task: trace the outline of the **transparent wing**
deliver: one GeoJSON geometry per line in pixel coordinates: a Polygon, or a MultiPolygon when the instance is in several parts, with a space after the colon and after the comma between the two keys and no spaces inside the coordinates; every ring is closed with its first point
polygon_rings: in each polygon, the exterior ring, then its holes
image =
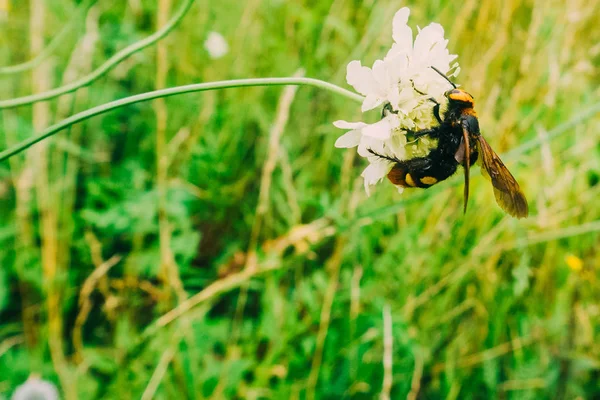
{"type": "Polygon", "coordinates": [[[498,156],[482,136],[478,136],[479,147],[481,158],[482,174],[493,184],[495,198],[500,207],[513,217],[523,218],[528,216],[528,203],[519,185],[515,179],[498,156]]]}

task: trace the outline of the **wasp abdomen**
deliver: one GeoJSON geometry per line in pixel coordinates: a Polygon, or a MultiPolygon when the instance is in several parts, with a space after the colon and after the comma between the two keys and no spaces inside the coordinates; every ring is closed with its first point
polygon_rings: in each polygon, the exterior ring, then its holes
{"type": "Polygon", "coordinates": [[[396,163],[387,175],[389,180],[396,185],[407,188],[413,187],[428,188],[437,183],[446,179],[456,171],[456,164],[449,163],[448,165],[442,165],[436,162],[430,157],[419,157],[407,160],[396,163]]]}

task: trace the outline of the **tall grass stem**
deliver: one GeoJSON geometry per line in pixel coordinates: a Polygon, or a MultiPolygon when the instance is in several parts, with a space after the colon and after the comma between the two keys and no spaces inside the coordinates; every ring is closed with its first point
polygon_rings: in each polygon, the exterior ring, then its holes
{"type": "Polygon", "coordinates": [[[109,59],[93,72],[69,84],[53,89],[39,93],[12,99],[0,101],[0,109],[8,109],[31,104],[55,98],[65,94],[73,92],[92,83],[103,76],[125,59],[138,52],[152,45],[170,33],[184,17],[195,0],[184,0],[180,7],[175,13],[168,23],[151,35],[144,39],[136,42],[122,50],[109,59]]]}

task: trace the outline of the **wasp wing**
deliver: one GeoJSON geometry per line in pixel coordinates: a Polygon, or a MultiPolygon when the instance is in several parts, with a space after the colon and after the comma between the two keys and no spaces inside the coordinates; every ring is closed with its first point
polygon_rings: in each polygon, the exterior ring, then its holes
{"type": "Polygon", "coordinates": [[[470,147],[469,133],[467,129],[463,127],[463,136],[460,143],[459,148],[455,154],[456,161],[463,165],[464,173],[464,207],[463,212],[466,213],[468,202],[469,195],[470,175],[470,152],[471,154],[470,147]]]}
{"type": "Polygon", "coordinates": [[[468,203],[470,183],[470,178],[471,154],[470,145],[469,132],[467,128],[463,127],[463,136],[460,142],[459,147],[454,156],[456,161],[463,166],[464,174],[464,207],[463,211],[466,213],[468,203]],[[469,151],[465,150],[469,148],[469,151]]]}
{"type": "Polygon", "coordinates": [[[523,218],[528,216],[528,203],[519,185],[515,179],[498,156],[482,136],[478,136],[479,149],[481,154],[481,158],[482,174],[493,184],[495,198],[500,207],[513,217],[523,218]]]}

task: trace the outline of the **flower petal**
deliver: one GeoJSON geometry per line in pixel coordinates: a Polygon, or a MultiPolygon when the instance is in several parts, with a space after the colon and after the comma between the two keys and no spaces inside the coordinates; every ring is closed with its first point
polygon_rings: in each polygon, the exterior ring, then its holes
{"type": "Polygon", "coordinates": [[[373,70],[373,76],[380,90],[379,93],[383,95],[391,89],[393,89],[393,84],[388,73],[387,63],[381,60],[376,60],[373,65],[372,72],[373,70]]]}
{"type": "Polygon", "coordinates": [[[364,179],[365,190],[368,196],[370,196],[370,187],[376,184],[382,180],[388,173],[391,168],[391,164],[381,163],[383,162],[371,163],[366,169],[365,169],[361,175],[364,179]]]}
{"type": "Polygon", "coordinates": [[[430,52],[433,48],[434,45],[438,45],[442,48],[446,47],[447,42],[444,38],[444,29],[440,24],[436,23],[431,23],[423,29],[419,31],[414,43],[414,49],[418,51],[425,52],[430,52]]]}
{"type": "Polygon", "coordinates": [[[361,111],[364,112],[371,110],[381,105],[384,101],[384,99],[380,96],[376,94],[372,93],[367,95],[361,107],[361,111]]]}
{"type": "Polygon", "coordinates": [[[387,118],[385,118],[375,123],[367,126],[362,129],[363,135],[369,137],[381,140],[385,140],[390,138],[391,134],[392,126],[387,118]]]}
{"type": "Polygon", "coordinates": [[[394,44],[384,59],[386,65],[389,78],[394,84],[407,84],[409,83],[407,78],[409,78],[406,73],[412,52],[412,48],[407,52],[397,51],[398,49],[397,44],[394,44]]]}
{"type": "Polygon", "coordinates": [[[406,147],[407,143],[406,137],[404,132],[398,132],[388,141],[386,143],[388,149],[388,153],[392,154],[396,158],[402,160],[408,159],[406,147]]]}
{"type": "Polygon", "coordinates": [[[407,24],[410,13],[410,9],[407,7],[403,7],[394,15],[393,22],[393,38],[397,45],[396,50],[400,52],[405,51],[412,48],[413,40],[413,35],[412,30],[407,24]]]}
{"type": "Polygon", "coordinates": [[[346,79],[349,84],[354,87],[356,91],[366,96],[378,91],[378,88],[371,69],[365,66],[362,66],[360,61],[350,61],[347,67],[346,79]]]}
{"type": "Polygon", "coordinates": [[[358,121],[360,122],[350,122],[342,120],[338,120],[333,122],[333,125],[338,128],[343,129],[360,129],[368,125],[368,124],[358,121]]]}
{"type": "Polygon", "coordinates": [[[414,55],[413,66],[419,66],[423,69],[433,65],[443,73],[447,73],[449,69],[449,64],[454,58],[446,48],[448,40],[444,39],[444,31],[442,26],[436,23],[431,23],[417,34],[414,45],[414,55]]]}
{"type": "Polygon", "coordinates": [[[373,155],[371,151],[381,154],[385,154],[385,141],[384,141],[366,136],[363,135],[360,141],[357,151],[360,156],[366,158],[371,162],[381,161],[379,157],[373,155]]]}
{"type": "Polygon", "coordinates": [[[336,140],[335,145],[336,148],[351,148],[359,145],[360,141],[362,135],[361,130],[357,129],[356,130],[352,130],[343,135],[336,140]]]}

